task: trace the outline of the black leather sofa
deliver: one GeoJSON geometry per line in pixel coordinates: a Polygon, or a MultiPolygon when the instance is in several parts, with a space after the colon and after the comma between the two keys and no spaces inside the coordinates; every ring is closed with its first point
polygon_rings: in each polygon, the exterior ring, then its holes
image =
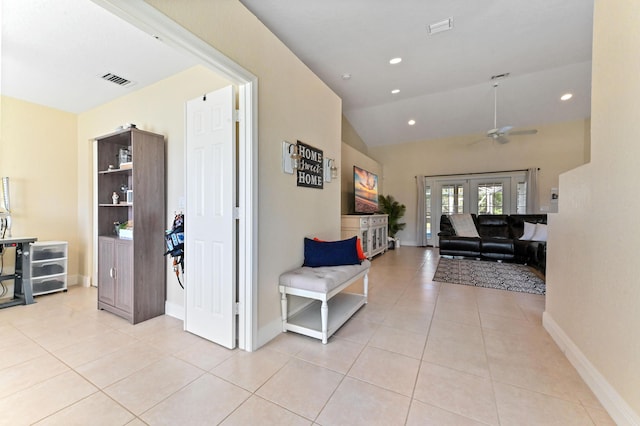
{"type": "Polygon", "coordinates": [[[442,215],[440,225],[439,240],[440,254],[447,256],[456,256],[505,261],[526,264],[534,267],[544,274],[546,266],[546,242],[538,241],[519,240],[524,232],[524,222],[547,224],[547,214],[484,215],[477,215],[471,214],[480,238],[464,237],[457,236],[448,215],[442,215]]]}

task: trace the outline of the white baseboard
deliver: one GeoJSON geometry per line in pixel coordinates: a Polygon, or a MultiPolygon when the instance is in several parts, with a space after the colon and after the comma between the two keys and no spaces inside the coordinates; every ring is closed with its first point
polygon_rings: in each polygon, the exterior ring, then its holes
{"type": "Polygon", "coordinates": [[[543,314],[543,326],[563,352],[585,382],[595,395],[614,421],[619,425],[640,426],[640,417],[627,403],[609,383],[573,342],[569,337],[554,320],[546,310],[543,314]]]}
{"type": "Polygon", "coordinates": [[[279,316],[278,318],[270,322],[265,326],[260,328],[258,332],[257,347],[253,348],[254,351],[261,347],[276,337],[283,332],[282,327],[283,329],[282,320],[279,316]]]}
{"type": "Polygon", "coordinates": [[[70,286],[80,285],[84,287],[90,287],[90,277],[88,276],[74,275],[67,275],[67,285],[70,286]]]}
{"type": "Polygon", "coordinates": [[[173,303],[166,301],[165,302],[165,314],[169,316],[171,316],[180,320],[184,321],[185,317],[185,311],[184,306],[173,303]]]}

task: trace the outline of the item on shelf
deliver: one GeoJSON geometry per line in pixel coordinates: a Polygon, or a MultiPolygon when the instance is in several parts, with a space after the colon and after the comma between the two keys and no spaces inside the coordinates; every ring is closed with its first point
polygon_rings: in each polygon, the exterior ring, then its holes
{"type": "Polygon", "coordinates": [[[112,203],[115,204],[119,204],[119,195],[114,191],[112,195],[112,203]]]}
{"type": "Polygon", "coordinates": [[[122,146],[119,150],[118,159],[119,164],[122,169],[122,165],[127,163],[131,163],[132,157],[130,148],[122,146]]]}
{"type": "Polygon", "coordinates": [[[118,225],[117,232],[118,237],[124,239],[133,239],[133,220],[132,220],[124,222],[118,225]]]}

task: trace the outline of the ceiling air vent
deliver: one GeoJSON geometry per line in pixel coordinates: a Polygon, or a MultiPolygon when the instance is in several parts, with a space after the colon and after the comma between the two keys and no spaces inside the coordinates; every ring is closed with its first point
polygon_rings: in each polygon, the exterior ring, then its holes
{"type": "Polygon", "coordinates": [[[134,84],[134,82],[120,76],[111,73],[107,73],[101,77],[103,79],[124,87],[129,86],[134,84]]]}

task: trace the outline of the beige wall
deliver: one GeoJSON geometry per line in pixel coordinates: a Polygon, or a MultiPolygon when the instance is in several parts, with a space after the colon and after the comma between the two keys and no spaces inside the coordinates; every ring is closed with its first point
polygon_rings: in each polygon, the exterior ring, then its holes
{"type": "Polygon", "coordinates": [[[385,195],[393,195],[395,199],[407,207],[405,218],[406,228],[397,235],[404,243],[414,245],[416,241],[416,221],[417,199],[415,176],[420,175],[463,174],[471,173],[526,169],[532,167],[539,167],[539,206],[543,209],[550,207],[550,192],[552,187],[558,187],[558,174],[584,164],[589,158],[589,139],[588,122],[582,120],[537,127],[538,133],[534,135],[512,136],[508,144],[500,144],[480,135],[471,135],[396,145],[369,147],[369,155],[384,165],[383,180],[385,195]]]}
{"type": "Polygon", "coordinates": [[[550,218],[547,269],[547,297],[545,325],[566,348],[569,357],[592,385],[618,424],[640,424],[640,264],[638,260],[640,229],[636,219],[640,210],[640,198],[638,189],[640,149],[640,102],[640,64],[637,53],[640,49],[640,9],[638,1],[615,1],[595,0],[592,93],[592,163],[560,176],[560,213],[550,218]]]}
{"type": "MultiPolygon", "coordinates": [[[[166,216],[167,229],[172,224],[174,213],[180,210],[179,199],[185,196],[184,179],[184,116],[185,102],[222,87],[227,86],[231,83],[200,65],[155,84],[78,115],[78,142],[77,147],[78,169],[78,220],[83,250],[86,254],[83,258],[82,273],[88,276],[92,273],[93,252],[92,248],[93,180],[94,176],[92,142],[94,138],[112,132],[119,126],[125,123],[135,123],[138,128],[164,135],[166,142],[166,193],[167,197],[166,216]]],[[[167,301],[174,306],[183,306],[183,293],[170,266],[170,259],[167,259],[167,301]]]]}
{"type": "Polygon", "coordinates": [[[13,223],[12,231],[13,236],[32,236],[41,241],[54,240],[68,241],[68,264],[69,284],[75,284],[79,268],[79,258],[82,248],[78,241],[77,216],[77,197],[76,136],[77,124],[76,115],[8,97],[1,96],[2,110],[0,128],[0,175],[10,177],[10,198],[13,223]]]}
{"type": "Polygon", "coordinates": [[[383,193],[382,171],[383,173],[382,165],[375,160],[364,154],[347,143],[342,143],[342,157],[340,165],[341,181],[341,214],[353,214],[354,206],[354,193],[353,166],[356,165],[379,176],[379,192],[383,193]]]}
{"type": "Polygon", "coordinates": [[[365,154],[369,153],[368,152],[368,147],[343,114],[342,117],[342,142],[347,144],[359,151],[365,154]]]}
{"type": "Polygon", "coordinates": [[[238,0],[212,1],[189,1],[189,8],[184,3],[171,0],[147,0],[150,4],[226,55],[258,77],[259,150],[258,169],[258,335],[259,345],[276,336],[281,331],[280,302],[278,290],[278,277],[282,272],[301,265],[303,261],[303,236],[317,236],[326,239],[337,239],[340,235],[340,186],[337,182],[327,183],[323,190],[296,187],[295,177],[282,173],[281,148],[283,139],[292,142],[299,140],[323,150],[325,155],[341,164],[341,100],[318,78],[252,14],[238,0]]]}

